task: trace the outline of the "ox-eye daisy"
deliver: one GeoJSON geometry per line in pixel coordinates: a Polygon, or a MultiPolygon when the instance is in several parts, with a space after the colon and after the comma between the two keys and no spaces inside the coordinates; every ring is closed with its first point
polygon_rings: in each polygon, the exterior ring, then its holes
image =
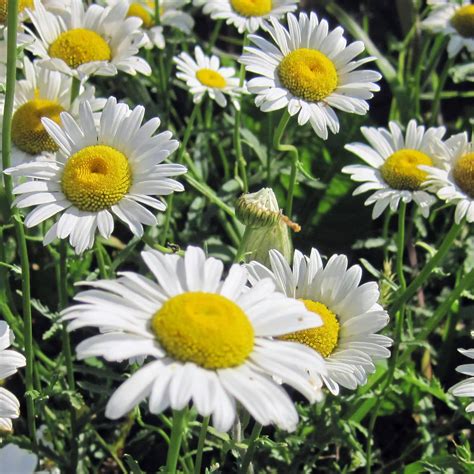
{"type": "Polygon", "coordinates": [[[256,95],[255,103],[263,111],[268,112],[286,108],[291,116],[298,115],[298,125],[304,125],[309,121],[317,135],[324,139],[328,136],[328,128],[334,133],[339,132],[339,123],[334,108],[347,112],[365,115],[369,108],[367,101],[373,97],[372,91],[379,91],[379,86],[374,83],[382,77],[378,72],[367,70],[354,71],[356,68],[375,58],[369,57],[353,61],[356,56],[363,52],[364,44],[359,41],[352,43],[348,46],[340,26],[329,33],[326,19],[319,22],[315,13],[311,13],[309,17],[302,13],[298,19],[292,14],[287,15],[289,30],[285,29],[275,18],[270,18],[271,25],[266,28],[275,44],[255,35],[248,36],[255,46],[247,47],[240,59],[248,71],[259,75],[248,82],[248,91],[256,95]]]}
{"type": "MultiPolygon", "coordinates": [[[[71,103],[71,94],[72,78],[56,71],[49,70],[38,66],[25,57],[23,61],[23,71],[26,78],[17,82],[15,90],[14,112],[12,122],[12,164],[15,166],[24,162],[32,161],[40,157],[51,158],[58,149],[58,146],[50,136],[41,122],[42,118],[48,118],[60,124],[59,116],[61,112],[67,111],[74,116],[78,116],[80,100],[88,100],[93,111],[101,110],[105,103],[105,99],[94,99],[94,88],[90,86],[81,87],[79,96],[71,103]]],[[[0,107],[3,111],[3,96],[0,100],[0,107]]]]}
{"type": "Polygon", "coordinates": [[[20,208],[35,206],[25,219],[25,226],[32,227],[59,213],[60,217],[44,236],[45,246],[57,237],[62,239],[67,237],[78,254],[93,246],[96,230],[105,238],[109,238],[114,228],[113,214],[127,224],[134,235],[141,236],[143,232],[143,224],[155,226],[157,217],[144,206],[163,211],[166,207],[165,203],[153,197],[166,195],[183,190],[183,185],[168,177],[185,173],[187,168],[177,164],[161,164],[178,146],[178,142],[171,139],[171,132],[167,131],[153,136],[161,121],[155,117],[141,126],[145,111],[141,105],[132,110],[125,104],[117,104],[116,98],[109,98],[100,117],[100,124],[96,126],[90,104],[86,101],[81,103],[78,122],[74,120],[70,114],[63,112],[60,116],[63,128],[50,119],[43,119],[43,125],[60,149],[54,161],[29,163],[5,170],[7,174],[18,177],[28,177],[33,179],[14,188],[13,193],[19,195],[14,204],[20,208]]]}
{"type": "Polygon", "coordinates": [[[280,253],[274,250],[270,250],[271,270],[257,262],[252,262],[247,265],[250,275],[250,282],[254,285],[259,285],[262,279],[271,278],[280,290],[289,297],[303,301],[307,309],[315,313],[315,321],[319,323],[319,314],[324,322],[322,326],[289,333],[279,339],[298,342],[308,346],[320,353],[324,358],[328,374],[321,376],[307,365],[310,380],[318,389],[322,381],[334,395],[338,394],[341,386],[354,390],[358,386],[366,383],[367,375],[375,371],[374,360],[390,357],[388,348],[392,342],[390,338],[376,333],[388,324],[389,316],[377,302],[379,298],[379,287],[374,281],[360,285],[362,270],[357,264],[347,269],[347,257],[343,255],[333,255],[324,267],[318,250],[312,249],[310,256],[303,256],[299,251],[295,251],[292,269],[280,253]]]}
{"type": "Polygon", "coordinates": [[[434,9],[422,23],[422,27],[430,30],[436,33],[441,33],[449,37],[448,50],[448,56],[453,57],[459,53],[464,46],[470,53],[474,53],[474,6],[470,0],[439,0],[433,3],[434,9]]]}
{"type": "MultiPolygon", "coordinates": [[[[13,340],[13,334],[6,322],[0,320],[0,380],[3,380],[9,376],[17,372],[17,368],[27,365],[24,356],[8,348],[11,344],[13,340]]],[[[0,386],[0,431],[11,431],[12,427],[12,419],[18,418],[20,405],[18,400],[11,392],[0,386]]]]}
{"type": "Polygon", "coordinates": [[[470,142],[467,133],[461,133],[452,137],[444,143],[439,140],[435,141],[435,154],[444,159],[443,166],[439,168],[431,167],[422,167],[428,174],[427,182],[431,190],[436,193],[439,198],[450,203],[456,204],[455,217],[456,223],[460,223],[465,217],[467,222],[474,222],[474,142],[470,142]]]}
{"type": "MultiPolygon", "coordinates": [[[[450,392],[454,395],[458,397],[467,397],[474,398],[474,364],[464,364],[456,367],[456,371],[470,377],[458,383],[450,388],[450,392]]],[[[471,359],[474,359],[474,349],[458,349],[460,353],[466,356],[471,359]]],[[[468,413],[474,411],[474,400],[465,408],[468,413]]]]}
{"type": "Polygon", "coordinates": [[[142,252],[142,257],[158,283],[131,272],[123,272],[119,279],[84,283],[94,288],[76,295],[77,304],[64,311],[62,319],[70,321],[68,329],[73,330],[84,327],[95,327],[108,332],[87,339],[78,345],[76,351],[79,358],[101,356],[110,362],[138,356],[149,356],[144,365],[116,390],[107,403],[106,416],[112,419],[120,418],[147,397],[151,413],[159,413],[170,407],[179,411],[191,403],[202,416],[212,415],[214,427],[220,431],[228,431],[236,417],[236,400],[262,425],[274,424],[285,430],[294,430],[299,417],[290,398],[274,377],[295,388],[313,402],[317,397],[305,376],[304,368],[309,365],[324,375],[323,361],[318,354],[301,345],[272,338],[289,332],[308,329],[318,317],[305,309],[304,305],[275,291],[274,285],[268,278],[251,289],[246,287],[247,271],[239,265],[233,265],[223,280],[223,262],[214,258],[207,258],[201,249],[189,247],[183,257],[151,251],[142,252]]]}
{"type": "Polygon", "coordinates": [[[40,60],[40,65],[83,79],[92,75],[115,75],[119,69],[133,75],[137,73],[150,74],[152,69],[144,59],[137,56],[143,34],[140,30],[141,20],[135,17],[127,19],[128,5],[127,0],[121,0],[113,7],[104,7],[97,5],[92,5],[86,8],[82,0],[71,0],[70,10],[65,14],[56,14],[46,10],[39,0],[35,0],[35,10],[30,12],[30,18],[36,29],[37,33],[30,32],[36,41],[28,47],[40,60]]]}
{"type": "Polygon", "coordinates": [[[297,10],[298,0],[211,0],[209,1],[195,0],[195,6],[203,6],[203,12],[210,15],[214,20],[225,20],[227,24],[233,25],[238,29],[239,33],[248,32],[253,33],[264,25],[266,20],[273,18],[282,18],[285,14],[297,10]]]}
{"type": "Polygon", "coordinates": [[[374,204],[372,216],[374,219],[380,216],[388,206],[396,212],[400,201],[407,203],[413,200],[419,207],[423,216],[428,217],[430,207],[437,199],[423,189],[427,178],[427,172],[419,168],[420,165],[440,165],[440,160],[436,158],[433,152],[434,141],[441,139],[445,133],[444,127],[430,128],[426,129],[422,125],[418,126],[415,120],[411,120],[408,125],[404,136],[399,126],[394,122],[389,122],[389,130],[383,128],[361,127],[361,131],[370,145],[359,143],[347,144],[345,148],[358,156],[369,165],[352,165],[344,167],[342,171],[351,175],[352,180],[363,183],[352,193],[356,195],[369,191],[376,191],[365,202],[366,206],[374,204]]]}
{"type": "Polygon", "coordinates": [[[215,55],[209,56],[205,55],[200,47],[196,45],[194,58],[185,52],[173,58],[178,70],[177,77],[185,82],[190,92],[193,96],[194,103],[200,103],[207,92],[210,98],[216,101],[221,107],[225,107],[227,103],[226,94],[230,97],[235,107],[239,108],[240,104],[238,100],[236,100],[243,91],[239,86],[239,78],[235,76],[235,70],[231,67],[221,67],[219,58],[215,55]]]}

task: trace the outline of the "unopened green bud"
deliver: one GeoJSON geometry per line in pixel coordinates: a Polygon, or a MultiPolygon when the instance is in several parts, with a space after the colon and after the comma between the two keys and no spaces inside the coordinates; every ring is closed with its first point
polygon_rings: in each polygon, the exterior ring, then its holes
{"type": "Polygon", "coordinates": [[[241,222],[247,226],[256,227],[264,227],[276,225],[280,218],[280,211],[276,197],[272,189],[270,188],[264,188],[259,191],[254,193],[249,193],[241,195],[236,204],[236,215],[241,222]]]}

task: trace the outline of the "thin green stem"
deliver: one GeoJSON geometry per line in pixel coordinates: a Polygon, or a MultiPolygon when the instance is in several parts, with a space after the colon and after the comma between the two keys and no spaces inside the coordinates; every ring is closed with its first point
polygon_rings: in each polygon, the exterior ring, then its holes
{"type": "Polygon", "coordinates": [[[239,245],[238,249],[237,249],[234,261],[239,264],[243,259],[244,261],[245,246],[247,242],[249,236],[251,232],[251,228],[250,226],[246,226],[239,245]]]}
{"type": "Polygon", "coordinates": [[[398,217],[397,249],[396,268],[397,273],[401,289],[404,290],[406,289],[406,280],[404,275],[403,264],[404,253],[405,243],[405,231],[406,209],[407,206],[405,202],[401,202],[400,205],[398,217]]]}
{"type": "Polygon", "coordinates": [[[194,474],[200,474],[201,470],[203,454],[203,450],[205,443],[207,433],[207,429],[209,424],[209,416],[203,418],[200,431],[196,455],[194,469],[194,474]]]}
{"type": "MultiPolygon", "coordinates": [[[[26,381],[26,397],[28,430],[32,444],[36,448],[35,406],[33,397],[34,383],[34,354],[32,328],[31,301],[30,270],[28,251],[23,224],[16,208],[12,214],[17,240],[21,266],[22,306],[24,326],[24,339],[26,359],[25,377],[26,381]]],[[[15,91],[17,51],[16,47],[18,18],[18,0],[8,0],[7,41],[7,63],[6,86],[3,114],[2,137],[2,165],[4,170],[10,167],[11,159],[11,139],[12,121],[15,91]]],[[[11,208],[13,202],[12,186],[12,177],[5,175],[4,178],[6,197],[11,208]]]]}
{"type": "Polygon", "coordinates": [[[291,116],[286,109],[281,118],[274,136],[273,145],[276,150],[290,153],[292,158],[288,194],[285,209],[285,213],[291,220],[293,205],[294,193],[297,177],[297,170],[299,159],[298,149],[294,146],[289,144],[282,144],[281,140],[291,116]]]}
{"type": "Polygon", "coordinates": [[[219,33],[221,29],[223,22],[223,20],[217,20],[215,23],[213,30],[210,37],[207,49],[207,51],[209,54],[212,50],[217,41],[219,33]]]}
{"type": "Polygon", "coordinates": [[[166,465],[166,474],[175,474],[181,446],[182,439],[184,431],[184,425],[186,409],[178,411],[177,410],[173,412],[173,422],[171,434],[170,439],[170,444],[168,449],[166,465]]]}
{"type": "Polygon", "coordinates": [[[449,74],[449,69],[454,65],[455,57],[448,59],[445,63],[442,70],[437,86],[435,93],[435,95],[432,106],[431,116],[431,120],[432,124],[436,124],[441,104],[441,94],[443,90],[449,74]]]}
{"type": "Polygon", "coordinates": [[[103,252],[105,251],[103,247],[100,242],[96,239],[95,246],[95,253],[97,261],[99,268],[100,275],[102,279],[108,279],[109,277],[108,271],[107,271],[103,252]]]}
{"type": "Polygon", "coordinates": [[[73,77],[71,87],[71,104],[78,96],[80,91],[81,81],[77,78],[73,77]]]}
{"type": "Polygon", "coordinates": [[[248,446],[239,471],[240,474],[247,474],[249,470],[250,463],[251,463],[255,452],[256,446],[256,441],[260,434],[262,429],[262,425],[256,422],[255,423],[248,441],[248,446]]]}
{"type": "Polygon", "coordinates": [[[161,24],[161,19],[160,4],[160,0],[155,0],[154,4],[155,6],[155,13],[154,17],[155,25],[157,25],[157,26],[161,24]]]}

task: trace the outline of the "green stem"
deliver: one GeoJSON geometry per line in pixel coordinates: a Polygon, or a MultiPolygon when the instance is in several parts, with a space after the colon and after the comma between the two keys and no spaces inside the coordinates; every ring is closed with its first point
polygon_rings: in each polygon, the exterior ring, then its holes
{"type": "Polygon", "coordinates": [[[155,25],[158,25],[157,26],[161,24],[161,20],[160,5],[160,0],[155,0],[154,5],[155,3],[155,15],[154,17],[155,25]]]}
{"type": "Polygon", "coordinates": [[[289,183],[288,194],[285,209],[285,213],[291,220],[292,214],[294,193],[297,176],[297,168],[299,160],[299,156],[297,148],[295,146],[288,144],[281,144],[281,140],[287,125],[291,117],[286,109],[281,118],[274,136],[273,145],[276,150],[290,153],[292,158],[291,165],[290,179],[289,183]]]}
{"type": "MultiPolygon", "coordinates": [[[[28,430],[32,444],[36,448],[35,406],[33,397],[34,383],[34,358],[31,305],[30,270],[28,251],[23,224],[17,208],[12,213],[18,246],[21,266],[22,306],[24,325],[24,338],[26,361],[25,377],[26,381],[26,397],[28,430]]],[[[11,133],[15,91],[17,51],[16,47],[18,18],[18,0],[8,0],[7,41],[7,66],[5,99],[3,112],[2,139],[2,165],[4,170],[10,167],[11,159],[11,133]]],[[[6,196],[11,208],[13,201],[13,190],[12,177],[5,175],[4,179],[6,196]]]]}
{"type": "Polygon", "coordinates": [[[184,430],[185,409],[177,411],[173,411],[173,422],[171,434],[170,439],[170,443],[167,455],[166,468],[165,472],[168,474],[175,474],[184,430]]]}
{"type": "Polygon", "coordinates": [[[202,422],[199,436],[197,449],[194,468],[194,474],[200,474],[201,470],[203,454],[203,450],[205,443],[207,433],[207,429],[209,424],[209,416],[204,417],[202,422]]]}
{"type": "Polygon", "coordinates": [[[71,87],[71,104],[78,96],[80,91],[81,81],[77,78],[73,77],[71,87]]]}
{"type": "Polygon", "coordinates": [[[213,48],[216,43],[220,31],[223,23],[223,20],[217,20],[215,23],[214,28],[211,34],[208,45],[207,49],[208,53],[211,53],[213,48]]]}
{"type": "Polygon", "coordinates": [[[462,228],[463,223],[457,224],[454,222],[449,231],[446,235],[435,255],[428,261],[422,270],[418,275],[408,286],[405,290],[400,290],[398,295],[389,311],[390,314],[395,314],[408,300],[414,296],[417,291],[426,281],[432,273],[433,269],[443,260],[450,248],[453,242],[458,235],[462,228]]]}
{"type": "Polygon", "coordinates": [[[103,255],[104,249],[100,242],[96,239],[95,246],[95,253],[97,261],[99,268],[100,275],[102,279],[108,279],[109,277],[106,267],[105,263],[104,254],[103,255]]]}
{"type": "Polygon", "coordinates": [[[441,104],[441,94],[444,88],[447,79],[449,74],[449,69],[454,65],[455,57],[448,59],[445,63],[438,81],[437,88],[435,94],[434,100],[432,105],[431,120],[432,124],[436,124],[441,104]]]}
{"type": "Polygon", "coordinates": [[[234,260],[236,263],[240,263],[243,259],[244,255],[245,246],[247,242],[249,236],[251,232],[251,228],[250,226],[246,226],[236,253],[234,260]]]}
{"type": "Polygon", "coordinates": [[[396,269],[401,289],[404,290],[406,289],[406,280],[404,274],[403,266],[403,262],[405,243],[405,230],[406,208],[407,206],[405,202],[401,202],[400,205],[398,219],[397,249],[396,269]]]}
{"type": "Polygon", "coordinates": [[[243,459],[241,467],[238,473],[244,474],[248,474],[249,467],[254,455],[256,447],[256,441],[262,430],[262,425],[256,422],[252,430],[250,437],[248,441],[248,445],[247,450],[243,459]]]}

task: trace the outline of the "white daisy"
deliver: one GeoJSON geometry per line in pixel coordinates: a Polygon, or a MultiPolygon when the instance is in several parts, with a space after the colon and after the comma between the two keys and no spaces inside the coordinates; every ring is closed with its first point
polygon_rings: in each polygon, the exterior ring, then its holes
{"type": "Polygon", "coordinates": [[[268,278],[251,289],[246,287],[247,271],[239,265],[233,265],[223,280],[223,262],[214,258],[207,258],[201,249],[189,246],[184,257],[151,251],[142,252],[142,257],[158,283],[131,272],[123,272],[119,279],[84,283],[94,288],[76,295],[79,304],[64,311],[64,320],[69,320],[69,330],[92,326],[110,331],[87,339],[78,345],[76,352],[80,359],[101,356],[111,362],[137,356],[148,356],[147,362],[114,392],[106,406],[106,416],[116,420],[148,397],[150,412],[158,414],[169,407],[179,410],[191,403],[202,416],[212,415],[214,427],[220,431],[229,431],[235,418],[237,400],[261,425],[274,424],[285,430],[294,430],[299,419],[291,399],[274,377],[294,387],[312,402],[317,398],[302,368],[308,365],[324,373],[323,362],[317,353],[299,344],[271,339],[288,332],[307,328],[313,325],[315,315],[305,310],[304,305],[275,291],[274,285],[268,278]]]}
{"type": "Polygon", "coordinates": [[[235,76],[235,70],[231,67],[221,67],[219,58],[215,55],[209,56],[205,55],[200,47],[196,45],[194,58],[187,53],[183,52],[173,59],[177,66],[177,77],[185,82],[190,92],[193,96],[194,103],[200,103],[206,93],[222,107],[227,106],[227,100],[225,96],[228,95],[236,108],[240,108],[240,104],[237,99],[244,90],[239,87],[239,78],[235,76]]]}
{"type": "MultiPolygon", "coordinates": [[[[60,124],[59,114],[66,111],[77,117],[79,112],[79,103],[84,100],[88,100],[93,111],[101,110],[105,103],[105,99],[94,99],[94,88],[90,86],[81,86],[79,96],[71,103],[71,96],[72,78],[61,73],[40,67],[25,57],[23,61],[23,72],[26,78],[17,82],[15,90],[14,111],[12,122],[12,165],[14,166],[41,158],[52,159],[59,147],[50,136],[41,122],[41,118],[48,118],[60,124]]],[[[4,95],[0,99],[1,115],[3,112],[4,95]]]]}
{"type": "Polygon", "coordinates": [[[256,261],[247,265],[252,285],[260,285],[260,281],[269,278],[274,281],[278,289],[291,298],[295,298],[304,302],[307,309],[321,316],[324,325],[302,331],[288,333],[279,339],[298,342],[313,348],[324,357],[327,375],[321,375],[314,372],[312,367],[308,366],[311,381],[318,388],[322,381],[334,395],[338,395],[341,386],[354,390],[367,382],[367,375],[375,371],[374,360],[390,357],[391,338],[376,333],[386,326],[389,321],[388,313],[377,303],[379,296],[379,287],[374,281],[360,285],[362,273],[360,266],[354,265],[348,269],[347,257],[343,255],[333,255],[324,267],[318,251],[313,248],[309,257],[302,255],[299,251],[295,251],[292,269],[280,253],[274,250],[270,251],[271,270],[256,261]]]}
{"type": "Polygon", "coordinates": [[[172,133],[168,131],[153,135],[161,123],[158,118],[151,119],[141,126],[145,111],[141,105],[132,110],[125,104],[119,104],[114,97],[108,99],[100,118],[100,124],[96,126],[90,104],[86,101],[81,103],[78,121],[64,111],[60,116],[63,128],[50,119],[43,119],[43,125],[60,149],[54,161],[27,163],[4,171],[15,177],[28,177],[33,179],[16,187],[12,190],[18,196],[14,204],[19,208],[35,206],[25,219],[25,226],[32,227],[59,213],[60,217],[44,236],[45,246],[56,238],[68,238],[78,254],[93,246],[96,230],[105,238],[109,238],[114,228],[113,214],[127,224],[134,235],[141,236],[143,232],[143,224],[156,225],[156,217],[145,206],[161,211],[167,209],[164,202],[151,196],[164,196],[184,189],[182,185],[169,177],[185,173],[186,167],[176,164],[161,164],[165,159],[178,148],[178,142],[171,139],[172,133]]]}
{"type": "Polygon", "coordinates": [[[37,33],[30,32],[35,41],[29,48],[33,53],[40,58],[40,65],[83,79],[93,75],[116,75],[118,70],[134,75],[138,72],[147,75],[151,74],[151,68],[145,60],[136,56],[144,34],[140,31],[141,20],[135,17],[127,19],[128,5],[127,0],[121,0],[113,7],[104,7],[97,5],[92,5],[86,8],[81,0],[71,0],[71,6],[67,14],[55,14],[46,10],[39,0],[35,0],[35,10],[30,12],[30,18],[36,29],[37,33]]]}
{"type": "Polygon", "coordinates": [[[0,448],[0,460],[1,472],[12,474],[34,474],[38,462],[38,457],[33,453],[21,448],[14,444],[10,443],[0,448]]]}
{"type": "Polygon", "coordinates": [[[435,152],[437,156],[444,159],[443,166],[438,168],[432,167],[421,167],[428,173],[427,182],[430,190],[436,193],[439,198],[449,203],[456,204],[455,217],[456,223],[460,223],[465,217],[468,223],[474,222],[474,142],[470,142],[467,133],[461,133],[452,137],[444,143],[439,140],[435,141],[435,152]]]}
{"type": "MultiPolygon", "coordinates": [[[[465,380],[461,381],[450,388],[450,392],[454,395],[458,397],[469,397],[474,398],[474,364],[464,364],[457,367],[456,371],[462,374],[470,376],[465,380]]],[[[466,356],[471,359],[474,359],[474,349],[458,349],[460,353],[466,356]]],[[[472,402],[465,408],[468,413],[474,411],[474,402],[472,402]]]]}
{"type": "Polygon", "coordinates": [[[474,6],[470,0],[437,0],[430,3],[435,7],[429,15],[422,23],[422,27],[430,30],[436,33],[441,33],[449,37],[448,50],[449,57],[453,57],[457,55],[464,46],[471,54],[474,53],[474,6]]]}
{"type": "MultiPolygon", "coordinates": [[[[194,20],[192,16],[181,10],[186,6],[190,4],[190,0],[159,0],[160,18],[160,25],[155,25],[155,0],[128,0],[129,8],[127,16],[132,17],[139,17],[142,21],[142,30],[145,36],[144,47],[149,48],[156,46],[162,50],[165,46],[165,39],[163,31],[164,26],[177,29],[186,34],[190,34],[194,26],[194,20]]],[[[114,5],[118,0],[107,0],[108,5],[114,5]]]]}
{"type": "Polygon", "coordinates": [[[258,29],[265,25],[265,20],[272,18],[281,18],[287,13],[295,11],[298,5],[298,0],[216,0],[202,1],[198,0],[193,3],[197,6],[203,6],[203,12],[210,15],[212,19],[219,20],[225,20],[227,24],[233,25],[237,28],[239,33],[248,32],[253,33],[258,29]]]}
{"type": "Polygon", "coordinates": [[[437,199],[423,189],[427,178],[427,173],[419,168],[420,165],[432,165],[439,166],[442,162],[433,154],[433,145],[435,141],[442,138],[445,133],[445,127],[427,128],[417,124],[415,120],[410,120],[404,137],[402,130],[396,122],[389,122],[389,130],[383,128],[361,127],[361,131],[370,145],[359,143],[347,144],[345,148],[358,156],[369,165],[355,165],[345,166],[341,171],[351,175],[352,180],[363,183],[354,191],[353,196],[369,191],[376,191],[364,203],[368,206],[374,204],[372,215],[373,219],[379,217],[388,206],[395,212],[398,207],[400,201],[407,203],[413,200],[418,205],[423,216],[428,217],[430,207],[437,199]]]}
{"type": "MultiPolygon", "coordinates": [[[[26,361],[24,356],[15,351],[8,349],[13,340],[13,334],[6,322],[0,320],[0,381],[17,372],[18,368],[26,366],[26,361]]],[[[9,391],[3,387],[0,387],[0,431],[11,431],[12,427],[12,419],[18,418],[20,405],[18,399],[9,391]]]]}
{"type": "Polygon", "coordinates": [[[291,116],[298,115],[298,125],[304,125],[309,121],[317,135],[326,140],[328,136],[328,128],[334,133],[339,132],[339,121],[333,108],[362,115],[366,114],[369,108],[367,101],[373,97],[372,91],[378,91],[380,87],[374,83],[382,77],[378,72],[367,70],[354,71],[356,68],[376,58],[369,57],[353,61],[356,56],[364,51],[364,43],[357,41],[348,45],[340,26],[329,33],[326,19],[319,22],[316,14],[312,12],[309,17],[302,12],[298,19],[292,14],[287,15],[289,30],[285,29],[275,18],[270,18],[271,25],[266,28],[275,44],[255,35],[248,36],[255,47],[246,47],[239,61],[245,65],[247,71],[255,73],[259,76],[248,81],[248,90],[257,96],[254,102],[264,113],[286,108],[291,116]]]}

